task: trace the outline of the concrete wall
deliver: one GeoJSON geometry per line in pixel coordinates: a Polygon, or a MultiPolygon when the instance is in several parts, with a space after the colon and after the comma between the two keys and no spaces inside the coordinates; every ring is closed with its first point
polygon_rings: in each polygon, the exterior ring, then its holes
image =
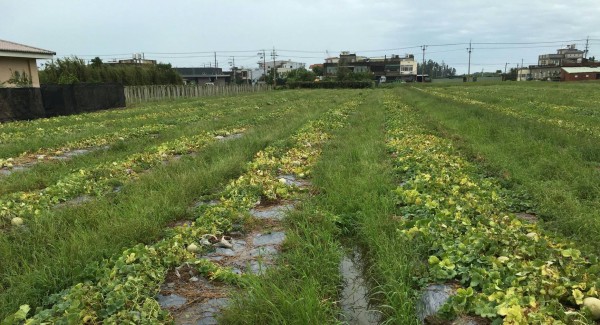
{"type": "MultiPolygon", "coordinates": [[[[36,62],[36,59],[32,58],[0,57],[0,83],[5,82],[12,77],[11,76],[12,72],[17,71],[20,73],[25,72],[32,81],[32,86],[38,88],[40,87],[39,78],[36,62]]],[[[14,85],[6,83],[2,85],[5,87],[15,87],[14,85]]]]}

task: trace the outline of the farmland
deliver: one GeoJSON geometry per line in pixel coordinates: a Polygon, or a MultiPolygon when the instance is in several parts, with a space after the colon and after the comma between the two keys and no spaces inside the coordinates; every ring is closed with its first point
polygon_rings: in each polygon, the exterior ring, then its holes
{"type": "Polygon", "coordinates": [[[342,297],[345,279],[339,263],[350,255],[362,256],[356,263],[368,285],[370,308],[378,311],[372,323],[419,324],[424,316],[420,296],[435,284],[454,292],[440,312],[426,320],[456,319],[511,324],[594,324],[594,307],[584,308],[600,296],[600,240],[600,115],[597,104],[600,94],[595,83],[573,84],[536,83],[417,85],[355,90],[288,90],[236,96],[171,100],[81,115],[0,124],[0,318],[7,324],[36,323],[185,323],[191,309],[208,301],[228,300],[219,313],[209,316],[227,324],[323,324],[355,321],[342,297]],[[157,298],[176,294],[188,299],[178,307],[167,306],[157,298]],[[265,216],[286,207],[283,218],[265,216]]]}

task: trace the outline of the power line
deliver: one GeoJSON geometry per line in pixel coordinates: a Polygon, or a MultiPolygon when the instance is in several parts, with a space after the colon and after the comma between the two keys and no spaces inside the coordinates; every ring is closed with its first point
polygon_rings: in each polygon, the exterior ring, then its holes
{"type": "Polygon", "coordinates": [[[471,44],[478,45],[526,45],[541,44],[562,43],[566,43],[584,41],[587,39],[575,39],[573,40],[549,41],[531,42],[474,42],[471,44]]]}
{"type": "MultiPolygon", "coordinates": [[[[553,47],[556,45],[547,45],[550,44],[582,42],[586,41],[589,45],[597,45],[599,44],[591,41],[600,41],[600,39],[590,37],[583,39],[578,39],[554,41],[522,42],[471,42],[472,45],[538,45],[527,47],[521,46],[499,47],[475,47],[479,50],[489,49],[491,50],[508,49],[553,47]]],[[[144,51],[144,53],[154,55],[175,55],[178,57],[205,57],[198,54],[214,54],[215,51],[202,51],[180,52],[154,52],[144,51]]],[[[383,49],[376,49],[356,50],[352,52],[368,53],[375,52],[395,51],[421,48],[422,45],[383,49]]],[[[301,53],[307,53],[324,54],[328,52],[327,50],[307,50],[283,49],[278,52],[301,53]]],[[[119,53],[117,54],[70,54],[83,57],[105,57],[129,55],[132,53],[119,53]]],[[[229,57],[228,53],[255,53],[261,50],[227,50],[225,51],[216,51],[225,54],[218,57],[229,57]]],[[[444,43],[442,44],[428,44],[427,47],[441,47],[454,46],[469,45],[469,43],[444,43]]],[[[429,52],[432,53],[441,53],[442,51],[429,52]]],[[[177,58],[169,56],[161,58],[177,58]]],[[[305,58],[318,58],[316,57],[308,56],[305,58]]]]}

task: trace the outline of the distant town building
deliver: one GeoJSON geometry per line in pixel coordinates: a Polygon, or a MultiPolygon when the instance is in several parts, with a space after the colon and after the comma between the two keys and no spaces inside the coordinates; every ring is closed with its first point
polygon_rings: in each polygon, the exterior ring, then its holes
{"type": "Polygon", "coordinates": [[[253,84],[254,83],[254,79],[253,74],[254,70],[246,68],[239,68],[235,67],[232,71],[226,72],[224,73],[228,73],[231,77],[231,81],[233,81],[237,83],[249,84],[253,84]]]}
{"type": "Polygon", "coordinates": [[[261,61],[258,62],[258,68],[253,69],[249,72],[252,82],[258,82],[264,75],[266,71],[268,75],[275,65],[277,74],[279,76],[285,73],[289,72],[296,69],[306,69],[306,64],[301,62],[297,62],[289,60],[276,60],[275,62],[266,60],[265,62],[261,61]]]}
{"type": "Polygon", "coordinates": [[[339,67],[346,68],[355,73],[371,73],[374,79],[380,80],[384,79],[388,82],[393,81],[414,81],[417,74],[417,62],[412,54],[407,54],[403,57],[396,55],[377,57],[370,57],[358,56],[354,53],[346,52],[342,52],[339,57],[332,57],[325,59],[325,63],[323,64],[325,76],[332,76],[336,74],[339,67]]]}
{"type": "Polygon", "coordinates": [[[6,83],[16,73],[21,76],[25,75],[26,78],[31,81],[31,86],[40,88],[38,71],[36,61],[36,59],[52,59],[56,53],[52,51],[42,49],[21,44],[3,40],[0,40],[0,85],[7,87],[13,87],[17,85],[10,83],[6,83]]]}
{"type": "Polygon", "coordinates": [[[222,68],[206,67],[176,67],[172,69],[174,69],[181,75],[183,79],[186,84],[199,84],[197,85],[211,84],[215,85],[216,84],[222,85],[230,82],[231,78],[231,74],[223,72],[222,68]]]}
{"type": "Polygon", "coordinates": [[[127,59],[115,60],[106,62],[106,64],[116,65],[117,64],[129,64],[148,65],[156,65],[158,61],[154,60],[146,59],[143,53],[134,53],[131,59],[127,59]]]}
{"type": "Polygon", "coordinates": [[[517,77],[516,81],[524,81],[531,80],[532,76],[532,74],[531,69],[527,68],[519,68],[517,71],[517,77]]]}
{"type": "Polygon", "coordinates": [[[572,44],[563,49],[558,49],[555,54],[545,54],[539,55],[538,60],[538,66],[562,66],[568,64],[572,64],[583,63],[584,57],[584,51],[576,49],[576,45],[572,44]]]}
{"type": "MultiPolygon", "coordinates": [[[[559,81],[562,80],[582,80],[580,76],[586,75],[578,75],[578,78],[572,77],[570,73],[565,73],[564,68],[591,68],[600,66],[600,63],[589,61],[585,56],[585,51],[578,50],[574,44],[557,50],[556,53],[539,55],[537,65],[531,65],[528,67],[522,67],[517,70],[517,81],[534,80],[559,81]]],[[[592,75],[588,74],[589,78],[592,78],[592,75]]]]}

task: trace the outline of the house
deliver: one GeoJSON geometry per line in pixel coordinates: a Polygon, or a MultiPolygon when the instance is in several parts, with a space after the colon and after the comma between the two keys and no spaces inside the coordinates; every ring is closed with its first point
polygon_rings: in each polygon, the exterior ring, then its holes
{"type": "Polygon", "coordinates": [[[33,47],[21,44],[3,40],[0,40],[0,84],[5,87],[15,87],[15,83],[8,83],[6,82],[16,74],[24,76],[31,81],[31,86],[38,88],[40,87],[38,71],[36,61],[36,59],[51,59],[56,53],[51,51],[33,47]]]}
{"type": "Polygon", "coordinates": [[[355,73],[369,73],[373,75],[373,79],[379,80],[384,79],[388,82],[393,81],[414,81],[417,74],[417,63],[412,54],[407,54],[403,57],[396,55],[369,58],[369,57],[358,56],[354,53],[342,52],[339,57],[332,57],[325,59],[325,63],[323,64],[325,76],[332,76],[336,74],[339,67],[343,67],[355,73]]]}
{"type": "Polygon", "coordinates": [[[561,70],[560,77],[561,81],[575,81],[596,80],[600,80],[600,67],[563,67],[561,70]]]}
{"type": "Polygon", "coordinates": [[[200,85],[208,84],[219,85],[223,85],[230,82],[231,78],[231,74],[222,72],[222,68],[208,67],[185,67],[177,68],[177,67],[172,69],[176,70],[181,76],[186,84],[191,84],[189,83],[200,85]]]}
{"type": "Polygon", "coordinates": [[[531,80],[532,78],[532,69],[526,68],[519,68],[517,71],[517,77],[516,81],[524,81],[531,80]]]}

